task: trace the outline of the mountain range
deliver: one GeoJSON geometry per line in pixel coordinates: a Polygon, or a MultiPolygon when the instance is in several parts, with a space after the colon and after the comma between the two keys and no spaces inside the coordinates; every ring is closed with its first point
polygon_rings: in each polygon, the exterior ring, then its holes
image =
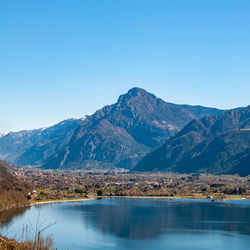
{"type": "Polygon", "coordinates": [[[123,168],[130,169],[136,166],[137,162],[148,153],[162,145],[169,139],[176,134],[188,123],[194,119],[199,119],[206,116],[213,116],[221,114],[225,112],[224,110],[199,106],[181,105],[166,102],[143,89],[139,88],[132,88],[125,94],[120,96],[115,104],[106,106],[84,119],[73,119],[67,120],[48,128],[28,131],[12,132],[0,138],[0,157],[12,163],[23,165],[39,166],[48,169],[58,169],[79,168],[83,169],[104,168],[123,168]]]}
{"type": "Polygon", "coordinates": [[[246,176],[250,174],[250,105],[247,108],[231,110],[220,115],[214,116],[208,116],[201,119],[194,119],[184,127],[181,131],[171,138],[162,146],[149,154],[142,159],[132,171],[150,172],[155,171],[163,171],[183,173],[202,172],[216,174],[238,174],[242,176],[246,176]]]}

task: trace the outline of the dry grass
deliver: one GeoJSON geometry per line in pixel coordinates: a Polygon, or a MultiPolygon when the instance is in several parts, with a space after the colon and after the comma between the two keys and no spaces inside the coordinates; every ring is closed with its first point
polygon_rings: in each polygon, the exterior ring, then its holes
{"type": "Polygon", "coordinates": [[[8,237],[8,233],[3,233],[3,235],[0,234],[0,250],[4,249],[23,250],[52,250],[53,248],[54,242],[52,236],[53,235],[48,235],[45,237],[43,236],[43,232],[55,224],[57,222],[51,223],[50,223],[44,226],[44,220],[41,224],[40,222],[40,211],[35,225],[32,225],[30,221],[28,221],[30,225],[27,225],[23,228],[21,232],[15,234],[14,237],[16,239],[11,239],[11,237],[8,237]]]}
{"type": "Polygon", "coordinates": [[[51,236],[48,236],[45,238],[38,234],[36,239],[37,240],[33,241],[28,240],[23,242],[19,242],[13,239],[9,239],[0,235],[0,249],[3,250],[7,249],[14,250],[49,250],[53,249],[54,242],[51,236]]]}

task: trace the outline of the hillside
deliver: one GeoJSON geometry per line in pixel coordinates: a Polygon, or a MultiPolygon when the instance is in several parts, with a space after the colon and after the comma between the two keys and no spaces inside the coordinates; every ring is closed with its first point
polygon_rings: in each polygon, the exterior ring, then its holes
{"type": "Polygon", "coordinates": [[[250,106],[240,110],[232,110],[220,115],[211,117],[205,117],[201,119],[195,119],[188,124],[176,135],[170,139],[162,146],[149,154],[142,159],[132,171],[152,172],[153,171],[166,171],[183,173],[200,172],[219,174],[237,174],[245,176],[250,174],[250,106]]]}
{"type": "Polygon", "coordinates": [[[18,180],[13,176],[12,171],[12,167],[8,164],[1,160],[0,161],[0,211],[3,210],[13,207],[17,207],[21,206],[26,205],[28,204],[28,200],[27,197],[29,191],[30,193],[31,187],[26,183],[24,183],[18,180]]]}
{"type": "Polygon", "coordinates": [[[147,153],[163,144],[165,141],[178,132],[190,121],[196,118],[200,118],[207,115],[215,115],[220,114],[225,111],[212,108],[208,108],[200,106],[178,105],[166,102],[143,89],[137,88],[132,88],[125,94],[120,96],[115,104],[106,106],[84,120],[75,130],[70,142],[61,150],[52,155],[45,163],[42,167],[55,169],[60,168],[82,168],[86,169],[101,168],[113,168],[117,167],[126,168],[131,168],[147,153]]]}

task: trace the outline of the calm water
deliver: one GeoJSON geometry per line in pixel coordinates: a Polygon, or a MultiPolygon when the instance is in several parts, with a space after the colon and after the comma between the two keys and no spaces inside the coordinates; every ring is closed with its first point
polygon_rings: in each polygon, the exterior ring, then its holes
{"type": "Polygon", "coordinates": [[[39,226],[42,228],[50,223],[56,222],[55,225],[46,230],[46,234],[52,234],[55,241],[55,246],[59,249],[100,249],[104,250],[109,249],[153,249],[157,250],[166,249],[235,249],[239,250],[244,249],[249,249],[250,243],[250,200],[233,201],[223,202],[210,202],[206,200],[186,200],[179,199],[175,200],[155,199],[129,199],[105,198],[107,199],[75,202],[46,204],[46,205],[34,206],[26,210],[20,210],[13,213],[1,214],[0,218],[2,222],[2,231],[10,236],[20,237],[22,227],[29,224],[35,227],[40,213],[39,226]],[[7,220],[3,223],[4,218],[7,220]]]}

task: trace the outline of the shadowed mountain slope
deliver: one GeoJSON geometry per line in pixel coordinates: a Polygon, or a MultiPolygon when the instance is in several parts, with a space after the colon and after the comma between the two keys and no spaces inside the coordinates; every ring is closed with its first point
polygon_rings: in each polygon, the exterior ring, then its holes
{"type": "Polygon", "coordinates": [[[198,172],[203,172],[217,174],[237,174],[245,176],[250,174],[250,106],[240,110],[232,110],[220,115],[211,117],[205,117],[201,119],[195,119],[186,125],[180,132],[170,139],[161,147],[145,156],[137,165],[133,170],[145,172],[154,171],[167,171],[183,173],[198,172]]]}

